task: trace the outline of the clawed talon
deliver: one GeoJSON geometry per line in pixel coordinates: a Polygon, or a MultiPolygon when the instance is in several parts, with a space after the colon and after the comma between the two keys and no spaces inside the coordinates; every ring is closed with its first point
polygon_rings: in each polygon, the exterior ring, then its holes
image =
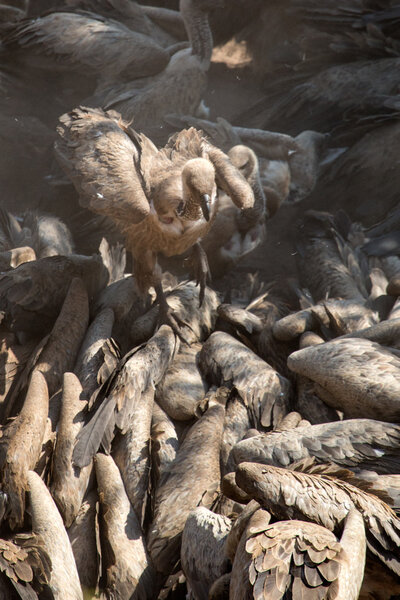
{"type": "Polygon", "coordinates": [[[191,341],[185,336],[182,330],[182,327],[186,327],[193,332],[193,330],[189,323],[180,318],[169,305],[167,301],[163,290],[161,284],[160,284],[155,287],[157,296],[157,300],[159,305],[158,326],[159,327],[163,324],[170,326],[174,333],[184,343],[191,346],[191,341]]]}
{"type": "Polygon", "coordinates": [[[160,305],[159,312],[158,322],[158,326],[165,324],[171,327],[176,336],[178,336],[181,341],[187,345],[191,345],[191,341],[185,336],[182,330],[182,327],[187,327],[193,331],[189,324],[178,316],[166,302],[166,305],[160,305]]]}

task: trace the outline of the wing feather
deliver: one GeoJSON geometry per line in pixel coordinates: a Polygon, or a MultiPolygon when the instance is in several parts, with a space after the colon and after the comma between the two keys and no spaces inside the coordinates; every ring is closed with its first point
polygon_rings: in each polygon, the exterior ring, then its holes
{"type": "Polygon", "coordinates": [[[128,134],[128,128],[117,112],[80,107],[61,116],[57,130],[59,137],[55,145],[55,153],[61,165],[74,184],[80,195],[80,202],[82,206],[89,208],[95,212],[125,222],[139,223],[150,213],[150,206],[142,186],[142,182],[139,172],[140,150],[128,134]]]}

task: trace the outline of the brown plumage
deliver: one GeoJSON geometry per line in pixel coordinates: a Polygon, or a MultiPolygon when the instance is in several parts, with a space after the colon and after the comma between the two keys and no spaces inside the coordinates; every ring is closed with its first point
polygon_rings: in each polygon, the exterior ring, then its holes
{"type": "Polygon", "coordinates": [[[192,420],[196,415],[196,411],[197,405],[204,397],[207,390],[207,386],[200,373],[198,367],[198,356],[201,349],[201,344],[195,343],[189,346],[182,345],[176,357],[166,372],[164,377],[157,388],[156,397],[158,403],[161,407],[172,419],[183,420],[192,420]]]}
{"type": "Polygon", "coordinates": [[[97,314],[103,309],[111,309],[115,317],[115,321],[113,329],[114,335],[117,339],[121,339],[121,334],[126,333],[133,321],[146,312],[149,296],[141,293],[133,275],[127,275],[111,283],[101,291],[96,300],[92,311],[97,314]]]}
{"type": "Polygon", "coordinates": [[[222,478],[221,483],[221,490],[225,497],[230,499],[237,503],[243,504],[244,505],[251,501],[251,497],[247,494],[236,484],[234,471],[228,473],[222,478]]]}
{"type": "Polygon", "coordinates": [[[46,486],[39,476],[33,471],[28,471],[27,477],[29,490],[29,501],[33,532],[40,535],[43,540],[45,550],[51,558],[51,571],[49,584],[55,600],[83,600],[83,597],[71,545],[61,517],[51,496],[46,486]]]}
{"type": "Polygon", "coordinates": [[[297,518],[314,521],[332,531],[336,529],[354,506],[361,513],[366,527],[367,547],[374,554],[390,569],[400,575],[400,556],[399,552],[400,532],[400,521],[391,508],[376,496],[368,493],[346,482],[324,475],[312,475],[254,463],[241,463],[236,470],[236,483],[278,518],[289,519],[297,518]]]}
{"type": "Polygon", "coordinates": [[[152,598],[154,594],[155,582],[155,575],[147,554],[142,533],[139,522],[126,494],[124,486],[118,468],[111,457],[101,454],[97,454],[95,459],[96,475],[101,507],[100,522],[100,534],[103,562],[102,566],[106,580],[106,586],[108,597],[124,599],[152,598]]]}
{"type": "Polygon", "coordinates": [[[297,247],[299,253],[298,258],[298,266],[300,273],[300,279],[309,289],[316,303],[328,297],[347,299],[364,304],[368,298],[368,283],[369,272],[368,263],[362,255],[353,246],[351,236],[354,228],[343,210],[334,215],[322,211],[308,210],[303,217],[299,233],[297,247]]]}
{"type": "Polygon", "coordinates": [[[267,127],[273,123],[287,123],[286,130],[296,130],[300,121],[305,128],[325,131],[338,125],[345,112],[362,113],[359,106],[365,106],[367,98],[375,111],[379,106],[377,98],[390,98],[394,91],[393,71],[395,73],[399,63],[398,56],[376,60],[365,60],[355,61],[340,65],[337,64],[321,71],[303,83],[291,85],[287,94],[281,94],[277,102],[272,106],[267,104],[267,108],[263,124],[267,127]]]}
{"type": "MultiPolygon", "coordinates": [[[[256,500],[252,499],[244,507],[242,511],[234,521],[226,539],[225,548],[225,554],[231,561],[233,563],[238,546],[244,532],[251,516],[261,508],[259,503],[256,500]]],[[[272,515],[267,516],[267,511],[264,509],[263,521],[265,526],[268,525],[272,515]]]]}
{"type": "MultiPolygon", "coordinates": [[[[166,576],[170,573],[179,557],[182,532],[189,512],[198,505],[207,491],[219,484],[220,478],[219,458],[225,411],[225,406],[227,391],[223,388],[210,395],[209,407],[202,417],[191,427],[178,451],[175,459],[161,479],[155,492],[153,520],[150,524],[147,539],[147,546],[156,570],[166,576]]],[[[209,508],[212,501],[212,495],[208,493],[209,499],[203,499],[203,505],[209,508]]]]}
{"type": "Polygon", "coordinates": [[[221,117],[217,118],[215,123],[205,119],[197,118],[192,115],[179,115],[173,114],[168,116],[166,120],[175,127],[192,126],[203,130],[217,146],[222,148],[227,151],[237,144],[244,144],[256,152],[259,157],[263,157],[269,160],[286,160],[290,154],[298,150],[297,142],[291,136],[273,131],[267,131],[259,129],[254,129],[236,126],[232,126],[227,120],[221,117]]]}
{"type": "Polygon", "coordinates": [[[329,333],[334,336],[354,332],[368,327],[378,323],[378,316],[374,311],[360,303],[352,300],[327,299],[317,304],[286,316],[278,320],[273,326],[273,334],[276,339],[283,341],[288,341],[293,339],[310,330],[318,331],[322,328],[325,334],[329,329],[329,333]]]}
{"type": "Polygon", "coordinates": [[[291,177],[289,201],[296,202],[301,201],[309,195],[313,190],[316,184],[318,175],[320,158],[327,141],[327,136],[315,131],[304,131],[298,135],[294,139],[297,145],[296,151],[288,159],[291,177]]]}
{"type": "MultiPolygon", "coordinates": [[[[346,202],[346,208],[354,218],[360,219],[365,224],[374,225],[378,219],[386,218],[389,210],[397,206],[397,197],[394,190],[398,185],[396,168],[392,168],[396,165],[396,155],[393,148],[393,143],[399,134],[400,126],[396,119],[387,123],[383,122],[366,133],[332,164],[332,167],[322,174],[314,191],[313,197],[318,197],[323,193],[324,202],[323,206],[328,210],[336,210],[343,206],[342,200],[344,196],[352,199],[351,206],[346,202]],[[372,190],[367,183],[372,179],[375,183],[372,190]]],[[[397,68],[392,63],[384,74],[391,89],[393,89],[393,69],[397,68]]],[[[400,58],[387,60],[400,64],[400,58]]],[[[375,68],[379,68],[381,61],[374,61],[375,68]]],[[[352,129],[346,121],[347,132],[352,129]]],[[[371,80],[366,84],[370,86],[371,80]]]]}
{"type": "Polygon", "coordinates": [[[255,153],[248,146],[240,145],[235,145],[228,152],[229,159],[243,176],[252,188],[254,196],[254,204],[251,208],[241,211],[238,207],[234,206],[226,194],[220,193],[218,201],[218,212],[210,230],[205,237],[202,244],[208,255],[212,273],[220,273],[237,263],[240,259],[257,247],[265,239],[265,219],[267,215],[266,200],[260,179],[258,158],[255,153]]]}
{"type": "Polygon", "coordinates": [[[399,388],[400,382],[400,358],[385,348],[367,339],[345,337],[297,351],[291,354],[288,359],[288,365],[291,370],[313,380],[318,386],[318,393],[326,403],[335,408],[344,412],[347,418],[359,417],[375,419],[391,422],[398,422],[400,418],[399,388]]]}
{"type": "MultiPolygon", "coordinates": [[[[383,494],[389,498],[387,501],[396,513],[400,514],[400,474],[379,474],[374,470],[361,470],[357,469],[356,473],[356,477],[369,483],[370,488],[370,492],[375,494],[383,498],[383,494]]],[[[358,482],[356,485],[360,485],[358,482]]]]}
{"type": "Polygon", "coordinates": [[[72,465],[72,456],[75,440],[84,423],[84,410],[86,406],[86,402],[80,399],[82,388],[76,376],[72,373],[64,373],[60,418],[58,423],[56,443],[52,465],[52,478],[50,488],[53,497],[62,515],[67,529],[71,525],[78,513],[88,486],[92,468],[92,464],[80,469],[72,465]]]}
{"type": "Polygon", "coordinates": [[[258,158],[254,151],[247,146],[240,144],[234,146],[229,150],[228,155],[232,163],[239,171],[249,184],[253,191],[254,197],[254,203],[252,207],[248,208],[238,215],[238,230],[243,233],[250,230],[268,214],[266,211],[265,198],[260,178],[258,158]]]}
{"type": "Polygon", "coordinates": [[[0,539],[0,596],[5,599],[11,598],[15,598],[15,591],[21,600],[38,600],[40,591],[48,594],[50,590],[47,584],[50,578],[51,566],[51,560],[44,547],[43,541],[40,535],[36,535],[32,533],[16,534],[12,539],[0,539]]]}
{"type": "MultiPolygon", "coordinates": [[[[165,310],[165,297],[162,301],[161,272],[157,264],[157,253],[161,252],[167,256],[179,255],[196,244],[208,231],[216,213],[216,189],[218,183],[240,209],[248,209],[254,204],[254,197],[250,186],[224,153],[209,143],[201,132],[194,129],[184,130],[172,137],[163,149],[158,150],[150,140],[142,134],[137,134],[122,122],[118,114],[112,111],[106,113],[99,109],[79,108],[61,117],[61,124],[58,128],[59,139],[56,145],[56,154],[62,166],[71,178],[80,194],[81,203],[95,211],[113,218],[126,236],[127,246],[133,254],[135,275],[142,291],[146,291],[151,285],[155,286],[161,306],[165,310]]],[[[204,289],[206,272],[204,268],[196,274],[204,289]]]]}
{"type": "MultiPolygon", "coordinates": [[[[74,245],[71,233],[66,224],[59,218],[55,216],[35,210],[27,210],[16,216],[2,208],[0,208],[0,247],[4,250],[10,250],[23,246],[29,246],[38,259],[58,255],[67,256],[73,254],[74,245]]],[[[27,262],[33,259],[28,259],[20,262],[27,262]]]]}
{"type": "MultiPolygon", "coordinates": [[[[214,144],[230,153],[233,147],[244,144],[257,154],[259,166],[260,184],[265,196],[268,215],[272,217],[289,194],[291,179],[289,164],[287,160],[290,155],[298,151],[302,152],[301,148],[292,137],[281,133],[232,126],[226,119],[218,117],[216,123],[194,117],[190,115],[181,116],[175,114],[166,116],[165,120],[175,127],[192,126],[203,130],[214,144]]],[[[304,173],[300,173],[300,177],[304,179],[304,173]]]]}
{"type": "Polygon", "coordinates": [[[74,521],[67,531],[73,552],[80,581],[84,592],[90,590],[94,593],[98,579],[98,575],[100,558],[97,547],[96,536],[98,532],[97,513],[96,505],[98,501],[98,495],[96,490],[91,490],[84,499],[74,521]]]}
{"type": "Polygon", "coordinates": [[[49,403],[48,392],[45,379],[41,372],[34,372],[32,376],[26,397],[20,414],[3,429],[0,444],[1,490],[7,497],[5,514],[12,528],[19,527],[23,524],[25,508],[25,495],[27,488],[27,474],[29,470],[34,469],[39,458],[47,418],[49,403]]]}
{"type": "Polygon", "coordinates": [[[226,410],[221,451],[221,469],[223,474],[227,473],[235,469],[235,463],[232,456],[232,449],[245,435],[252,424],[251,416],[245,403],[239,393],[233,390],[230,395],[227,403],[226,410]]]}
{"type": "Polygon", "coordinates": [[[400,319],[398,315],[392,319],[385,320],[378,323],[362,329],[358,329],[350,333],[343,335],[342,338],[357,338],[369,340],[376,343],[396,349],[400,347],[399,341],[400,323],[400,319]]]}
{"type": "Polygon", "coordinates": [[[2,366],[0,373],[0,424],[4,423],[6,414],[9,414],[9,400],[13,393],[14,388],[18,385],[19,376],[23,371],[25,366],[29,361],[36,346],[35,340],[27,342],[23,344],[18,343],[17,334],[4,332],[2,336],[2,341],[0,345],[0,359],[2,366]]]}
{"type": "Polygon", "coordinates": [[[367,558],[365,567],[363,584],[360,593],[359,600],[387,600],[387,597],[392,598],[399,594],[400,594],[400,582],[399,577],[395,575],[392,571],[382,569],[381,563],[367,554],[367,558]]]}
{"type": "Polygon", "coordinates": [[[269,525],[269,514],[262,510],[257,511],[250,519],[238,547],[233,565],[230,589],[230,599],[239,600],[252,597],[256,600],[273,598],[277,600],[287,597],[300,598],[322,598],[342,600],[357,600],[363,578],[366,546],[363,521],[360,513],[353,509],[346,519],[343,534],[339,542],[334,534],[318,524],[295,520],[282,521],[269,525]]]}
{"type": "Polygon", "coordinates": [[[112,455],[120,471],[127,495],[141,525],[143,524],[146,508],[147,495],[149,488],[150,454],[150,442],[151,424],[154,400],[154,389],[151,384],[141,395],[140,402],[134,404],[131,415],[131,420],[127,425],[125,433],[117,435],[114,441],[112,455]]]}
{"type": "Polygon", "coordinates": [[[209,600],[229,600],[229,589],[230,585],[231,573],[226,573],[217,579],[210,587],[208,596],[209,600]]]}
{"type": "Polygon", "coordinates": [[[81,399],[89,401],[92,395],[98,387],[98,374],[104,362],[104,354],[102,349],[107,340],[111,337],[114,320],[114,311],[110,308],[105,308],[98,312],[88,328],[75,362],[74,371],[78,378],[82,387],[81,399]]]}
{"type": "Polygon", "coordinates": [[[153,403],[153,411],[151,427],[151,483],[153,491],[157,487],[160,479],[169,468],[175,459],[179,446],[178,435],[175,427],[172,421],[156,402],[153,403]]]}
{"type": "Polygon", "coordinates": [[[57,319],[52,330],[46,340],[37,359],[34,369],[42,372],[46,379],[50,396],[61,387],[63,374],[67,371],[71,371],[86,331],[89,319],[88,295],[82,280],[75,277],[71,283],[57,319]]]}
{"type": "Polygon", "coordinates": [[[209,380],[218,385],[224,385],[229,382],[237,391],[247,407],[252,421],[259,426],[268,428],[277,424],[289,411],[290,384],[288,380],[280,375],[269,365],[236,339],[223,332],[214,332],[204,344],[200,354],[200,366],[202,371],[209,380]]]}
{"type": "Polygon", "coordinates": [[[286,467],[296,461],[311,456],[315,456],[318,462],[333,462],[346,468],[353,469],[359,468],[372,470],[378,473],[396,473],[400,469],[397,464],[400,441],[400,426],[371,419],[351,419],[335,422],[296,428],[288,431],[265,433],[238,442],[233,450],[233,455],[237,463],[244,462],[255,462],[269,464],[281,467],[286,467]]]}
{"type": "MultiPolygon", "coordinates": [[[[217,317],[217,308],[220,301],[217,293],[211,287],[206,287],[204,293],[204,299],[200,308],[200,291],[198,286],[193,281],[184,281],[176,286],[170,291],[166,292],[168,303],[174,313],[182,323],[181,329],[185,334],[185,339],[191,344],[203,341],[209,336],[214,329],[217,317]]],[[[136,319],[132,324],[130,331],[131,339],[132,343],[137,344],[142,343],[150,338],[156,329],[159,321],[159,308],[156,304],[142,316],[136,319]]]]}
{"type": "Polygon", "coordinates": [[[53,256],[25,263],[12,270],[0,275],[0,308],[5,311],[5,324],[13,330],[19,331],[23,330],[33,334],[42,336],[51,329],[59,313],[73,278],[81,278],[85,286],[90,300],[107,284],[108,274],[99,255],[91,257],[78,255],[53,256]]]}
{"type": "Polygon", "coordinates": [[[249,346],[254,347],[260,356],[281,374],[287,377],[290,373],[287,368],[286,362],[288,355],[294,348],[278,339],[273,335],[276,322],[283,320],[288,311],[288,307],[282,299],[269,292],[265,292],[251,301],[245,309],[229,304],[221,304],[218,308],[218,315],[225,321],[229,322],[234,328],[236,336],[249,346]]]}
{"type": "Polygon", "coordinates": [[[175,28],[179,34],[179,39],[185,39],[185,30],[181,16],[179,11],[143,6],[131,0],[66,0],[65,4],[74,8],[87,11],[93,11],[102,16],[120,21],[130,29],[149,36],[163,46],[168,45],[176,41],[175,36],[169,32],[175,23],[175,28]],[[167,26],[171,23],[171,27],[167,26]]]}
{"type": "Polygon", "coordinates": [[[94,76],[99,82],[108,83],[112,81],[129,81],[136,78],[154,75],[165,68],[169,60],[169,53],[150,37],[139,32],[133,31],[120,22],[89,12],[70,12],[66,9],[50,13],[21,23],[15,26],[14,31],[10,32],[4,41],[5,47],[13,50],[14,56],[19,57],[30,66],[47,69],[51,68],[55,71],[69,69],[79,72],[85,71],[87,77],[94,76]]]}
{"type": "Polygon", "coordinates": [[[16,267],[25,262],[28,262],[36,260],[36,255],[34,250],[28,246],[21,247],[15,248],[6,251],[0,252],[0,265],[1,271],[6,271],[16,267]]]}
{"type": "MultiPolygon", "coordinates": [[[[277,433],[281,433],[287,431],[291,431],[298,428],[309,427],[310,423],[305,419],[303,419],[301,414],[296,411],[291,411],[275,426],[273,431],[277,433]]],[[[255,436],[248,436],[246,437],[253,437],[255,436]]]]}
{"type": "Polygon", "coordinates": [[[270,217],[273,217],[283,203],[288,199],[291,181],[291,174],[289,164],[286,160],[271,160],[259,158],[260,170],[260,180],[266,199],[266,206],[270,217]]]}
{"type": "Polygon", "coordinates": [[[135,120],[143,129],[152,127],[155,131],[165,115],[174,112],[185,114],[194,114],[199,107],[207,84],[207,73],[209,68],[213,44],[212,35],[208,20],[209,10],[215,7],[215,3],[199,3],[193,0],[180,0],[180,10],[190,42],[190,47],[180,50],[172,55],[165,69],[157,75],[150,78],[145,78],[138,82],[134,80],[119,86],[109,86],[94,96],[91,100],[92,106],[101,106],[106,109],[114,108],[120,112],[124,119],[135,120]]]}
{"type": "Polygon", "coordinates": [[[138,409],[142,396],[158,383],[172,360],[177,348],[177,340],[172,330],[164,324],[148,343],[133,349],[115,366],[111,364],[111,371],[98,390],[91,409],[95,409],[93,416],[79,433],[73,455],[73,462],[76,466],[83,467],[87,465],[100,446],[100,445],[109,453],[116,428],[124,434],[130,429],[132,417],[138,409]]]}

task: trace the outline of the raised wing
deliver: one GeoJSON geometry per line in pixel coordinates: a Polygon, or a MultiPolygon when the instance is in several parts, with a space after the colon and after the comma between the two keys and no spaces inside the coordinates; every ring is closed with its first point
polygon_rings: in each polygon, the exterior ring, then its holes
{"type": "Polygon", "coordinates": [[[80,195],[80,202],[82,206],[89,208],[95,212],[123,222],[139,223],[150,213],[150,206],[143,189],[141,177],[138,170],[140,159],[140,149],[127,134],[128,129],[117,112],[80,107],[61,116],[57,130],[59,137],[55,145],[55,152],[60,164],[72,181],[80,195]]]}

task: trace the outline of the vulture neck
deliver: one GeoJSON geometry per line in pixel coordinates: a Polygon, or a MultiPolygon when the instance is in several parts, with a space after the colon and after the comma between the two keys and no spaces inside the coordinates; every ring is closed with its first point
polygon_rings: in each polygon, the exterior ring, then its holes
{"type": "Polygon", "coordinates": [[[199,220],[203,217],[200,205],[193,196],[192,198],[190,195],[180,216],[181,220],[191,221],[195,221],[199,220]]]}

